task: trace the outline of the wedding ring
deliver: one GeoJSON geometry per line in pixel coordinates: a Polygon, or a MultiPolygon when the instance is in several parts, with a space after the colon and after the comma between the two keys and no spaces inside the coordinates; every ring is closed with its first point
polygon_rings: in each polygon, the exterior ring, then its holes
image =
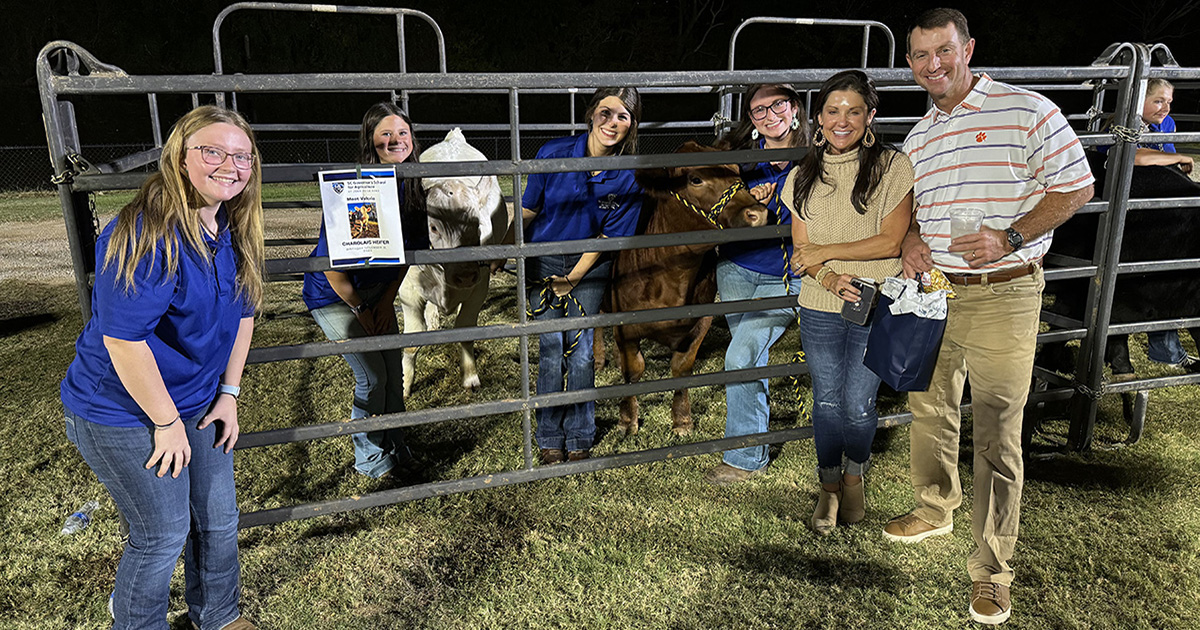
{"type": "Polygon", "coordinates": [[[839,296],[841,296],[845,294],[845,289],[843,288],[837,290],[837,292],[839,296]]]}

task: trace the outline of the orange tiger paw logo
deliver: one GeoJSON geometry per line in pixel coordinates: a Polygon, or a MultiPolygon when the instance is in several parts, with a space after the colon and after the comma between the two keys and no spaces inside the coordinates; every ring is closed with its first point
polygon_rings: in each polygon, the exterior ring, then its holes
{"type": "Polygon", "coordinates": [[[988,135],[984,132],[979,132],[975,137],[977,143],[981,143],[986,140],[987,136],[988,135]]]}

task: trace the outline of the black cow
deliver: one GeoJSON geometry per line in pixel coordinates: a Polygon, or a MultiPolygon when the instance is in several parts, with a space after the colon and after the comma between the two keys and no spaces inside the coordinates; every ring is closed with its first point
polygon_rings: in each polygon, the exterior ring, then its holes
{"type": "MultiPolygon", "coordinates": [[[[1200,313],[1200,269],[1139,274],[1124,274],[1118,277],[1111,314],[1111,323],[1120,323],[1193,317],[1200,313]]],[[[1120,262],[1138,262],[1182,258],[1200,258],[1200,207],[1128,211],[1126,218],[1120,262]]],[[[1131,186],[1131,198],[1200,197],[1200,184],[1193,182],[1175,166],[1135,166],[1131,186]]],[[[1099,214],[1083,214],[1074,217],[1055,231],[1051,252],[1092,261],[1099,214]]],[[[1086,307],[1088,280],[1064,280],[1047,283],[1047,293],[1055,296],[1054,304],[1047,310],[1080,319],[1086,307]]],[[[1115,375],[1126,377],[1134,372],[1129,357],[1128,335],[1115,335],[1108,338],[1105,356],[1115,375]]],[[[1097,177],[1096,189],[1102,191],[1104,172],[1102,155],[1089,151],[1089,160],[1097,177]]],[[[1196,341],[1200,342],[1200,327],[1189,330],[1196,341]]]]}

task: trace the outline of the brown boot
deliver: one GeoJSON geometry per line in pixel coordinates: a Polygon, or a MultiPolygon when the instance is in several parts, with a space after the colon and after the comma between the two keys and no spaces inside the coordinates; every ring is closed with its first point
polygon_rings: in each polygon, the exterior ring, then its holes
{"type": "Polygon", "coordinates": [[[565,461],[565,455],[563,449],[543,448],[539,452],[542,465],[552,465],[565,461]]]}
{"type": "Polygon", "coordinates": [[[842,488],[835,492],[830,492],[821,487],[819,491],[820,496],[811,520],[811,526],[814,532],[820,535],[827,535],[836,528],[840,501],[843,493],[842,488]]]}
{"type": "Polygon", "coordinates": [[[838,507],[838,517],[843,523],[852,524],[860,522],[865,516],[865,482],[861,477],[859,483],[851,485],[843,482],[841,500],[838,507]]]}

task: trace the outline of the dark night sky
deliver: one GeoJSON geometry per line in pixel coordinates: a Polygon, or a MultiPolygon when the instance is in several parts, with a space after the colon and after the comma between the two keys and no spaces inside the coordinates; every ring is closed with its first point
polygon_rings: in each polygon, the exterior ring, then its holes
{"type": "MultiPolygon", "coordinates": [[[[527,2],[418,0],[410,2],[358,0],[352,4],[399,6],[426,11],[438,21],[446,36],[449,71],[589,71],[723,69],[730,35],[742,19],[758,15],[874,19],[889,25],[898,39],[900,67],[905,28],[915,14],[933,5],[957,6],[967,14],[978,47],[972,65],[1087,65],[1112,41],[1166,42],[1183,65],[1197,66],[1200,1],[1166,0],[1115,2],[1072,0],[1021,3],[944,1],[846,0],[839,3],[714,2],[702,0],[531,0],[527,2]],[[1162,16],[1182,9],[1184,14],[1167,23],[1162,16]]],[[[0,38],[0,87],[8,98],[11,123],[0,130],[0,145],[44,143],[33,63],[38,50],[49,40],[66,39],[82,45],[101,60],[137,74],[211,73],[211,25],[228,0],[101,2],[9,2],[6,37],[0,38]]],[[[395,24],[385,17],[244,12],[231,17],[223,30],[227,70],[251,72],[325,71],[396,71],[395,24]]],[[[857,65],[860,30],[808,30],[762,27],[753,38],[744,38],[738,49],[739,67],[843,67],[857,65]]],[[[84,143],[146,139],[144,98],[113,104],[110,98],[104,119],[86,121],[84,143]]],[[[416,23],[410,29],[410,71],[434,70],[429,29],[416,23]]],[[[312,121],[332,114],[318,102],[286,111],[301,120],[312,121]]],[[[1198,111],[1195,96],[1177,94],[1177,110],[1198,111]]],[[[871,65],[882,65],[882,55],[876,51],[871,65]]],[[[872,41],[873,50],[882,50],[882,38],[872,41]]]]}

